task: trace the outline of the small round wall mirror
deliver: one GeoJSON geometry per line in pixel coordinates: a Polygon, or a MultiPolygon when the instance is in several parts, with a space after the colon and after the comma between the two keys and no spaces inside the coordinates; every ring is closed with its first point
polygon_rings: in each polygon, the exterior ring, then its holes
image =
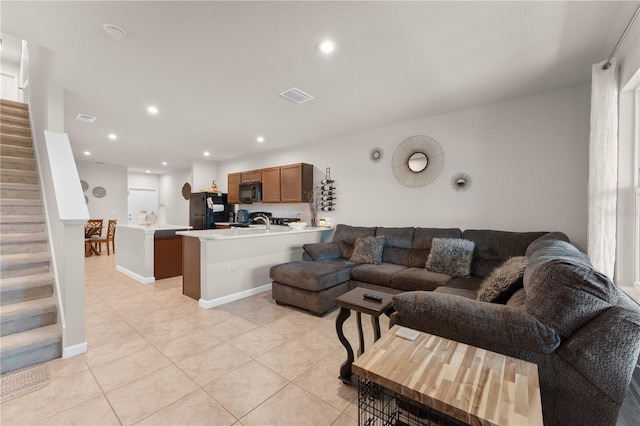
{"type": "Polygon", "coordinates": [[[425,153],[420,152],[416,152],[411,155],[408,159],[407,163],[408,167],[412,172],[417,173],[421,172],[427,168],[428,164],[428,159],[425,153]]]}

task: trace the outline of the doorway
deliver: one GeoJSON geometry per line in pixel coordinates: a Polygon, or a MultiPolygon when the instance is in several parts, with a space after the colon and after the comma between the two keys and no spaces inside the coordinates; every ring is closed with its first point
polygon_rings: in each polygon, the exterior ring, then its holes
{"type": "Polygon", "coordinates": [[[158,212],[158,190],[151,188],[129,188],[128,193],[128,224],[137,224],[138,220],[138,216],[143,210],[147,213],[158,212]]]}

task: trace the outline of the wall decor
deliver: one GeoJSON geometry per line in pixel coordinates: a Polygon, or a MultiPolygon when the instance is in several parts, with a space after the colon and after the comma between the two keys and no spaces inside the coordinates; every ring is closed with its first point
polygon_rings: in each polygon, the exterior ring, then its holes
{"type": "Polygon", "coordinates": [[[189,200],[190,198],[191,190],[191,186],[188,182],[184,184],[181,190],[182,195],[185,200],[189,200]]]}
{"type": "Polygon", "coordinates": [[[99,187],[95,187],[92,191],[92,194],[97,198],[104,198],[102,197],[106,196],[107,192],[105,188],[98,186],[99,187]]]}
{"type": "Polygon", "coordinates": [[[89,186],[89,185],[86,181],[82,180],[80,181],[83,192],[86,192],[88,190],[89,186]]]}
{"type": "Polygon", "coordinates": [[[370,160],[374,162],[377,162],[382,159],[382,150],[379,148],[374,148],[370,153],[370,160]]]}
{"type": "Polygon", "coordinates": [[[391,161],[393,173],[398,181],[402,184],[409,187],[420,187],[433,182],[443,169],[444,163],[444,152],[441,146],[436,140],[429,136],[423,135],[415,135],[404,140],[395,150],[391,161]]]}
{"type": "Polygon", "coordinates": [[[461,192],[466,191],[470,188],[472,181],[471,177],[466,173],[461,172],[455,174],[451,179],[451,184],[454,190],[461,192]]]}

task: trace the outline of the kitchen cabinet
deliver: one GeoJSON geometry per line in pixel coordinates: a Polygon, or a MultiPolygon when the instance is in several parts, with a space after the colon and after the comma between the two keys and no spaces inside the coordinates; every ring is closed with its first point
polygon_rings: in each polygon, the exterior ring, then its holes
{"type": "Polygon", "coordinates": [[[241,183],[253,183],[262,182],[262,170],[254,170],[252,171],[241,172],[241,183]]]}
{"type": "Polygon", "coordinates": [[[275,168],[262,169],[262,180],[263,202],[268,203],[279,203],[281,200],[281,167],[273,167],[275,168]]]}
{"type": "Polygon", "coordinates": [[[228,197],[227,204],[240,204],[239,188],[240,182],[241,184],[242,173],[229,173],[228,176],[228,188],[227,186],[228,197]]]}
{"type": "Polygon", "coordinates": [[[308,194],[313,191],[313,165],[302,163],[280,167],[280,201],[292,203],[295,202],[308,202],[308,194]]]}

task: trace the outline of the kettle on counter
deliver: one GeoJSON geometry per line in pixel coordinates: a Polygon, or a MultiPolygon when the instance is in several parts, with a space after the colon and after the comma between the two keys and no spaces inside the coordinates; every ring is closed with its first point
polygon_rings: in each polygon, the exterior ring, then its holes
{"type": "Polygon", "coordinates": [[[245,223],[249,222],[249,215],[247,210],[243,209],[239,209],[236,215],[236,222],[239,223],[245,223]]]}

